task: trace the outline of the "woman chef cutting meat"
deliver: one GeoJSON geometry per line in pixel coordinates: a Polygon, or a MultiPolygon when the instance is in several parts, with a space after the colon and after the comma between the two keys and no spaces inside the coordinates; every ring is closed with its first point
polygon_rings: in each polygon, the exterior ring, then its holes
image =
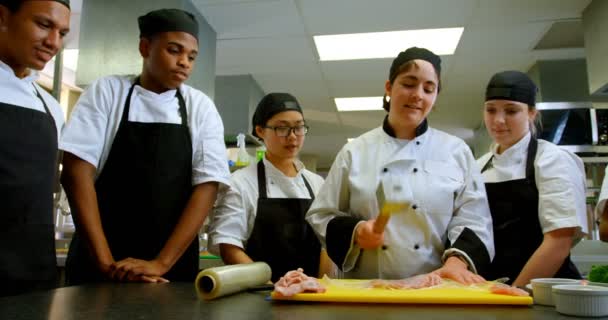
{"type": "Polygon", "coordinates": [[[396,279],[434,271],[441,276],[465,283],[476,283],[484,280],[477,273],[489,265],[493,252],[491,220],[482,180],[471,151],[461,139],[429,127],[426,119],[434,104],[440,88],[440,58],[428,50],[414,47],[400,53],[391,65],[389,77],[385,84],[385,96],[391,100],[383,102],[388,114],[381,126],[366,133],[344,146],[337,156],[322,188],[307,215],[307,219],[326,247],[329,255],[344,272],[346,278],[371,278],[396,279]],[[386,188],[384,181],[396,181],[400,193],[404,194],[408,203],[408,209],[391,217],[383,232],[374,232],[374,224],[383,204],[382,197],[377,196],[379,188],[386,188]]]}

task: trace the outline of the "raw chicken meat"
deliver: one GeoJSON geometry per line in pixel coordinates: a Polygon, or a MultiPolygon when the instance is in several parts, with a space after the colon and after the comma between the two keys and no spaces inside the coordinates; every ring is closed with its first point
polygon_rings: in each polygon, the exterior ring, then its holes
{"type": "Polygon", "coordinates": [[[298,268],[297,270],[288,272],[275,283],[274,287],[274,291],[279,294],[285,297],[289,297],[299,293],[305,292],[316,293],[324,293],[327,289],[319,283],[318,278],[310,277],[303,273],[303,268],[298,268]]]}
{"type": "Polygon", "coordinates": [[[438,275],[434,273],[429,273],[427,274],[419,275],[408,278],[396,280],[386,280],[378,279],[369,281],[370,287],[374,288],[395,289],[417,289],[430,287],[438,285],[442,283],[442,278],[438,275]]]}
{"type": "Polygon", "coordinates": [[[490,292],[496,294],[508,295],[515,296],[529,296],[529,293],[521,289],[504,284],[500,283],[495,283],[494,285],[490,287],[490,292]]]}

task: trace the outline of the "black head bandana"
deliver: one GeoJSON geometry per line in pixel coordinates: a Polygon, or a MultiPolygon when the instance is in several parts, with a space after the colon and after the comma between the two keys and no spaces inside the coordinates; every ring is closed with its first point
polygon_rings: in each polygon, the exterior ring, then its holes
{"type": "Polygon", "coordinates": [[[296,98],[290,94],[286,93],[270,93],[263,97],[257,106],[252,119],[252,134],[257,137],[255,129],[256,126],[264,126],[268,120],[278,113],[285,111],[296,111],[302,114],[304,114],[296,98]]]}
{"type": "Polygon", "coordinates": [[[537,92],[537,88],[533,81],[524,73],[517,71],[504,71],[495,74],[490,80],[486,89],[486,96],[485,101],[491,100],[502,99],[524,103],[530,106],[534,106],[537,92]]]}
{"type": "MultiPolygon", "coordinates": [[[[399,53],[398,55],[393,61],[390,68],[389,77],[389,81],[392,83],[398,75],[402,65],[412,60],[416,60],[417,59],[426,61],[433,65],[439,79],[440,79],[441,69],[441,58],[428,49],[415,47],[411,47],[406,50],[399,53]]],[[[383,107],[387,112],[391,108],[389,103],[386,99],[386,94],[383,100],[383,107]]]]}
{"type": "Polygon", "coordinates": [[[138,22],[140,31],[140,37],[148,38],[159,33],[168,32],[185,32],[190,34],[198,40],[198,35],[199,29],[198,22],[192,14],[179,9],[160,9],[148,13],[138,18],[138,22]]]}
{"type": "MultiPolygon", "coordinates": [[[[0,0],[0,5],[3,5],[8,8],[12,10],[14,10],[19,7],[20,4],[24,2],[24,0],[0,0]]],[[[64,5],[69,9],[70,9],[70,1],[68,0],[48,0],[50,1],[54,1],[60,3],[64,5]]]]}

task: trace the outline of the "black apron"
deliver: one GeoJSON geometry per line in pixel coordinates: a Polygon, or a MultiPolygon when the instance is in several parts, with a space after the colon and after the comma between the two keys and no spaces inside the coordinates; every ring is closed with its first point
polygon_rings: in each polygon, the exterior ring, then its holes
{"type": "MultiPolygon", "coordinates": [[[[119,127],[106,163],[95,184],[102,226],[114,260],[118,261],[129,257],[146,260],[152,260],[158,255],[173,231],[192,193],[192,144],[187,121],[187,113],[184,99],[178,89],[176,93],[182,124],[128,122],[131,97],[135,85],[140,84],[137,78],[129,91],[119,127]]],[[[66,264],[66,280],[69,285],[107,280],[95,265],[87,245],[76,230],[70,248],[66,264]]],[[[168,273],[162,276],[172,281],[194,281],[198,271],[199,249],[196,237],[181,257],[168,273]]]]}
{"type": "MultiPolygon", "coordinates": [[[[531,138],[528,148],[528,154],[526,162],[526,177],[521,179],[485,184],[493,221],[495,249],[496,254],[487,273],[482,275],[487,279],[494,279],[502,277],[509,277],[509,285],[515,280],[529,259],[543,241],[543,234],[538,215],[539,198],[535,178],[534,160],[536,156],[538,143],[535,138],[531,138]]],[[[568,256],[554,277],[581,279],[580,274],[568,256]]],[[[491,164],[491,158],[483,167],[482,172],[488,169],[491,164]]]]}
{"type": "Polygon", "coordinates": [[[0,188],[0,296],[13,295],[40,289],[56,288],[57,270],[54,231],[53,193],[56,176],[58,149],[56,124],[46,104],[35,87],[38,98],[42,101],[45,112],[8,104],[0,103],[0,188]]]}
{"type": "Polygon", "coordinates": [[[310,276],[317,277],[319,272],[321,245],[313,230],[304,217],[314,199],[314,194],[307,180],[302,176],[311,198],[307,199],[291,198],[267,198],[265,167],[261,159],[257,165],[258,187],[259,195],[255,220],[253,230],[247,242],[246,252],[253,261],[262,261],[268,263],[272,271],[272,281],[275,282],[287,272],[299,268],[303,268],[305,273],[310,276]]]}

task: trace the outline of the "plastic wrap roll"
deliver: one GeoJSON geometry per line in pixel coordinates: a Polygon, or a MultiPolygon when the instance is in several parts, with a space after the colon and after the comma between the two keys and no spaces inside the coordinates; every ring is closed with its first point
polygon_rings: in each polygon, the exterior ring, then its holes
{"type": "Polygon", "coordinates": [[[254,262],[256,263],[232,265],[209,268],[201,271],[197,276],[195,282],[195,286],[199,296],[206,300],[209,300],[249,289],[250,288],[265,284],[271,279],[271,269],[268,264],[261,262],[254,262]]]}

